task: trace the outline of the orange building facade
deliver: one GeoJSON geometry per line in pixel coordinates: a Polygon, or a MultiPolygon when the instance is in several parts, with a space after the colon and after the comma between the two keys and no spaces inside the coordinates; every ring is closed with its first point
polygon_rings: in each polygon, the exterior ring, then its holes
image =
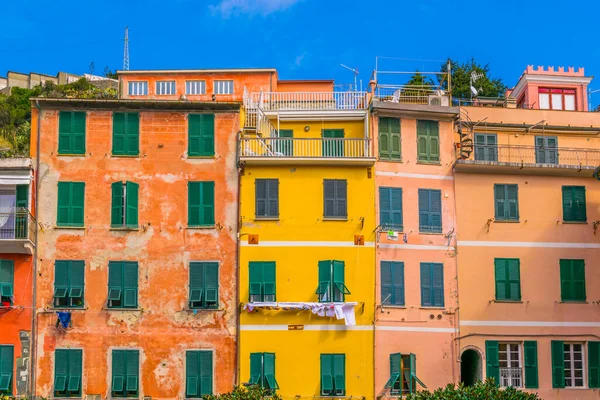
{"type": "Polygon", "coordinates": [[[583,71],[535,69],[528,67],[503,107],[462,107],[458,124],[457,157],[455,168],[455,183],[458,226],[458,290],[460,297],[460,335],[457,339],[461,362],[461,380],[467,384],[491,376],[502,386],[513,386],[537,393],[544,399],[596,399],[600,380],[600,330],[598,300],[600,281],[596,266],[600,248],[597,231],[600,218],[598,181],[592,177],[594,169],[600,165],[600,114],[587,112],[586,88],[590,78],[583,77],[583,71]]]}
{"type": "Polygon", "coordinates": [[[35,392],[37,396],[104,398],[114,397],[191,398],[230,390],[236,382],[236,265],[238,188],[236,158],[236,139],[239,128],[239,103],[119,100],[102,101],[35,99],[33,119],[41,122],[32,128],[32,155],[39,158],[38,171],[42,174],[39,190],[39,242],[36,295],[35,392]]]}

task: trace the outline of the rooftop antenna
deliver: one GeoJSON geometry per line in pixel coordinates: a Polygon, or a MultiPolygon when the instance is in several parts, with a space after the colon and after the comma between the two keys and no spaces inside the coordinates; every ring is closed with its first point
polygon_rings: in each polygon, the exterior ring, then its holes
{"type": "Polygon", "coordinates": [[[123,68],[126,71],[130,69],[129,50],[128,28],[126,25],[125,30],[124,47],[123,68]]]}
{"type": "Polygon", "coordinates": [[[477,73],[476,71],[472,71],[470,77],[471,103],[473,99],[473,97],[477,97],[481,89],[480,87],[479,91],[474,87],[474,83],[479,79],[485,76],[484,75],[483,73],[477,73]]]}
{"type": "Polygon", "coordinates": [[[354,74],[354,91],[358,91],[357,82],[357,77],[359,73],[358,69],[351,68],[343,64],[340,64],[340,66],[353,72],[354,74]]]}

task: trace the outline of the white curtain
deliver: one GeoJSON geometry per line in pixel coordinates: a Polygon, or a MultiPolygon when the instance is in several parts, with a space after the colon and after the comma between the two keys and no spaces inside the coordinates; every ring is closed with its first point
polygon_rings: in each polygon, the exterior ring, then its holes
{"type": "Polygon", "coordinates": [[[15,192],[0,191],[0,233],[3,238],[9,238],[14,236],[15,216],[16,194],[15,192]]]}

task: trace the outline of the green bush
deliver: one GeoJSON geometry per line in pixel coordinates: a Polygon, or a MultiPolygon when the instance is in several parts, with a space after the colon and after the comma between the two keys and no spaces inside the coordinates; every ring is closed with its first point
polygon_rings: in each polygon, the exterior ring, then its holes
{"type": "Polygon", "coordinates": [[[261,388],[263,387],[253,385],[248,387],[236,386],[232,392],[216,395],[206,396],[202,397],[206,400],[262,400],[265,398],[269,398],[273,400],[283,400],[277,393],[267,389],[261,388]]]}
{"type": "Polygon", "coordinates": [[[484,382],[479,382],[472,386],[465,386],[461,384],[457,386],[450,384],[444,388],[439,388],[433,392],[425,391],[421,391],[407,396],[406,400],[539,400],[540,398],[537,394],[527,393],[511,387],[507,388],[498,388],[495,384],[493,379],[489,379],[484,382]]]}

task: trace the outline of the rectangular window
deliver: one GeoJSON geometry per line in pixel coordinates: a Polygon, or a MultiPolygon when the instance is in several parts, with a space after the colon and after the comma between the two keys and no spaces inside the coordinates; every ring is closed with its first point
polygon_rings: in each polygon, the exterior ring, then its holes
{"type": "Polygon", "coordinates": [[[219,285],[219,277],[218,268],[219,266],[217,262],[191,262],[189,268],[189,307],[192,309],[218,309],[219,285]]]}
{"type": "Polygon", "coordinates": [[[0,260],[0,306],[9,306],[13,304],[14,288],[14,260],[0,260]]]}
{"type": "Polygon", "coordinates": [[[576,101],[575,97],[576,93],[575,89],[546,88],[545,88],[538,88],[539,104],[539,109],[566,110],[572,111],[576,110],[576,101]]]}
{"type": "Polygon", "coordinates": [[[111,391],[113,397],[139,397],[139,350],[112,350],[112,384],[111,391]]]}
{"type": "MultiPolygon", "coordinates": [[[[16,185],[15,198],[16,213],[14,233],[14,238],[19,239],[26,239],[29,235],[29,185],[25,184],[20,185],[16,185]]],[[[0,238],[6,238],[6,232],[4,229],[0,229],[0,238]]],[[[13,238],[12,229],[8,229],[8,234],[9,238],[13,238]]],[[[0,190],[0,202],[2,198],[6,198],[4,193],[0,190]]],[[[12,216],[8,217],[12,219],[12,216]]]]}
{"type": "Polygon", "coordinates": [[[0,345],[0,394],[4,395],[11,396],[13,392],[13,380],[14,358],[14,347],[11,345],[0,345]]]}
{"type": "Polygon", "coordinates": [[[536,163],[551,164],[558,164],[558,157],[557,136],[535,136],[535,149],[536,163]]]}
{"type": "Polygon", "coordinates": [[[560,259],[560,273],[561,295],[561,301],[566,302],[570,301],[581,302],[586,302],[585,264],[584,260],[574,260],[560,259]]]}
{"type": "Polygon", "coordinates": [[[112,193],[111,220],[111,227],[116,228],[138,228],[138,200],[139,186],[137,183],[129,182],[115,182],[111,185],[112,193]]]}
{"type": "Polygon", "coordinates": [[[444,307],[444,287],[443,264],[439,263],[420,263],[421,292],[422,306],[427,307],[444,307]]]}
{"type": "Polygon", "coordinates": [[[256,218],[275,218],[279,217],[279,195],[279,183],[278,179],[255,179],[255,214],[256,218]]]}
{"type": "Polygon", "coordinates": [[[127,261],[109,261],[108,299],[108,308],[138,308],[138,263],[127,261]]]}
{"type": "Polygon", "coordinates": [[[249,262],[249,302],[276,302],[276,264],[273,260],[269,262],[249,262]]]}
{"type": "Polygon", "coordinates": [[[380,160],[393,161],[401,161],[401,143],[400,122],[400,118],[380,117],[379,120],[379,154],[380,160]]]}
{"type": "Polygon", "coordinates": [[[499,358],[500,380],[499,382],[501,387],[522,387],[522,379],[521,354],[520,344],[516,343],[499,343],[499,358]]]}
{"type": "Polygon", "coordinates": [[[419,231],[426,233],[442,233],[442,220],[441,197],[441,190],[425,189],[418,189],[419,215],[419,231]]]}
{"type": "Polygon", "coordinates": [[[293,157],[294,155],[294,149],[293,130],[279,130],[279,139],[276,139],[275,144],[275,150],[278,156],[280,153],[282,156],[293,157]]]}
{"type": "Polygon", "coordinates": [[[82,369],[82,350],[74,349],[55,349],[54,390],[54,397],[81,397],[82,369]]]}
{"type": "Polygon", "coordinates": [[[57,308],[84,308],[84,285],[85,262],[81,260],[55,260],[55,266],[54,289],[54,306],[57,308]]]}
{"type": "Polygon", "coordinates": [[[440,150],[439,129],[439,125],[437,121],[433,121],[417,120],[417,149],[418,157],[417,161],[420,163],[440,163],[440,150]]]}
{"type": "Polygon", "coordinates": [[[59,122],[58,155],[85,155],[86,149],[86,112],[59,111],[59,122]]]}
{"type": "Polygon", "coordinates": [[[186,355],[186,398],[201,398],[201,397],[213,394],[213,351],[193,351],[187,350],[186,355]]]}
{"type": "Polygon", "coordinates": [[[381,304],[403,306],[405,305],[404,265],[404,262],[381,261],[380,268],[381,266],[381,304]]]}
{"type": "Polygon", "coordinates": [[[586,207],[586,191],[585,186],[563,186],[562,189],[563,211],[563,221],[570,222],[587,222],[586,207]]]}
{"type": "Polygon", "coordinates": [[[189,95],[204,95],[206,92],[205,81],[203,80],[195,80],[191,81],[186,81],[186,94],[189,95]]]}
{"type": "Polygon", "coordinates": [[[503,343],[489,340],[485,342],[486,358],[486,377],[494,379],[497,384],[502,387],[515,387],[538,388],[537,344],[535,341],[526,341],[523,343],[524,349],[524,364],[521,348],[521,343],[503,343]]]}
{"type": "Polygon", "coordinates": [[[324,179],[323,183],[324,189],[324,218],[347,218],[347,180],[324,179]]]}
{"type": "Polygon", "coordinates": [[[521,300],[520,283],[520,259],[497,258],[494,260],[495,266],[495,292],[496,300],[509,301],[517,301],[521,300]]]}
{"type": "Polygon", "coordinates": [[[138,96],[147,95],[148,93],[148,82],[146,81],[131,81],[129,82],[128,83],[129,95],[132,96],[138,96]]]}
{"type": "Polygon", "coordinates": [[[212,181],[203,181],[201,182],[188,182],[188,226],[213,226],[215,223],[215,183],[212,181]]]}
{"type": "Polygon", "coordinates": [[[394,396],[416,392],[416,385],[417,383],[424,388],[427,388],[420,379],[416,376],[416,354],[407,354],[395,353],[390,355],[390,377],[385,386],[385,388],[390,390],[390,395],[394,396]]]}
{"type": "Polygon", "coordinates": [[[176,93],[176,82],[174,81],[157,81],[156,84],[156,94],[159,95],[175,95],[176,93]]]}
{"type": "Polygon", "coordinates": [[[252,384],[257,385],[266,389],[275,390],[279,389],[279,386],[275,377],[275,353],[250,353],[250,378],[249,383],[252,384]]]}
{"type": "Polygon", "coordinates": [[[217,95],[230,95],[234,93],[234,81],[232,80],[215,80],[214,83],[214,93],[217,95]]]}
{"type": "Polygon", "coordinates": [[[112,155],[121,156],[119,155],[130,156],[135,156],[139,155],[139,113],[123,113],[115,112],[113,115],[113,120],[112,155]]]}
{"type": "Polygon", "coordinates": [[[316,293],[318,296],[320,302],[345,302],[345,295],[350,294],[350,292],[345,284],[345,265],[344,261],[332,260],[318,261],[318,287],[316,293]]]}
{"type": "Polygon", "coordinates": [[[83,182],[58,182],[58,197],[57,226],[65,226],[84,227],[84,211],[85,183],[83,182]]]}
{"type": "Polygon", "coordinates": [[[323,129],[322,132],[323,141],[322,150],[322,157],[344,157],[344,129],[323,129]]]}
{"type": "Polygon", "coordinates": [[[321,381],[321,396],[345,396],[346,391],[345,368],[345,354],[321,354],[320,359],[321,381]]]}
{"type": "Polygon", "coordinates": [[[584,387],[584,362],[583,349],[584,345],[581,343],[564,343],[563,347],[564,351],[564,373],[565,387],[584,387]]]}
{"type": "Polygon", "coordinates": [[[514,184],[494,184],[495,219],[502,221],[519,221],[518,195],[518,185],[514,184]]]}
{"type": "Polygon", "coordinates": [[[188,114],[188,156],[195,157],[213,157],[215,154],[215,114],[188,114]]]}
{"type": "Polygon", "coordinates": [[[485,134],[475,133],[475,160],[479,161],[483,161],[498,162],[497,134],[485,134]]]}
{"type": "Polygon", "coordinates": [[[380,226],[382,230],[390,230],[403,231],[403,216],[402,209],[403,207],[402,188],[380,187],[379,190],[379,202],[380,226]]]}

